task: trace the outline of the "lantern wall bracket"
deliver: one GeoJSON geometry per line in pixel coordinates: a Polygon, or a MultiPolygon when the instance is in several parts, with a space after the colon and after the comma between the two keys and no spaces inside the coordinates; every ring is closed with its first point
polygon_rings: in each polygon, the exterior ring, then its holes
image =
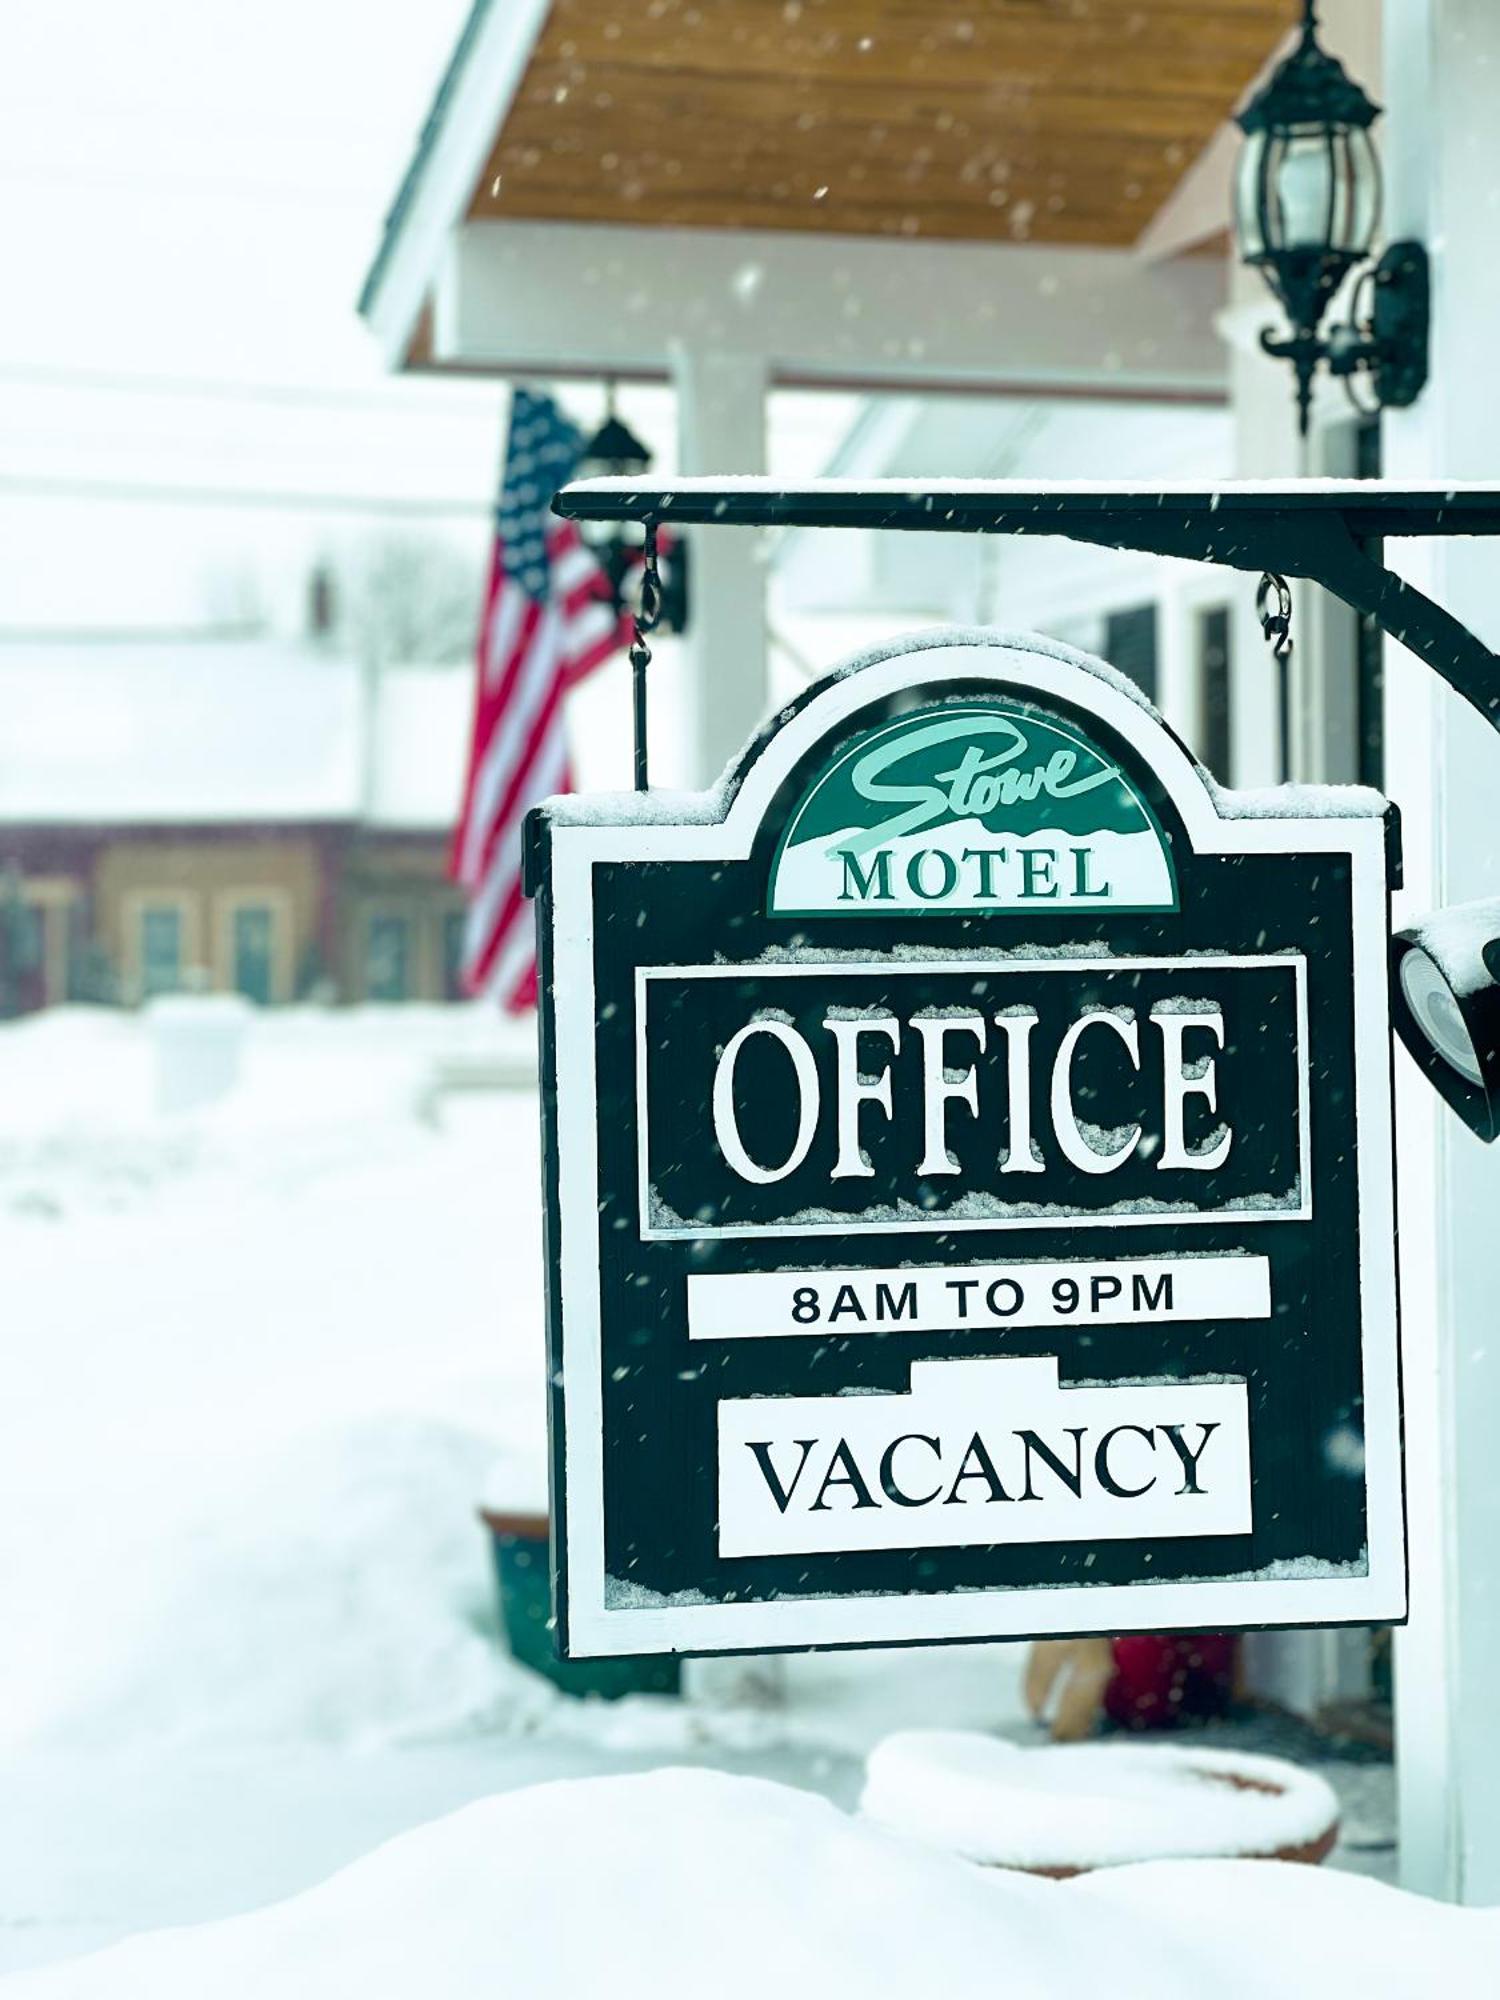
{"type": "MultiPolygon", "coordinates": [[[[1428,381],[1430,325],[1430,263],[1425,247],[1412,239],[1393,243],[1358,282],[1349,321],[1332,327],[1324,340],[1314,342],[1319,356],[1326,358],[1331,376],[1344,379],[1353,397],[1352,378],[1368,373],[1376,409],[1412,406],[1428,381]]],[[[1293,354],[1297,340],[1281,341],[1264,332],[1261,341],[1267,352],[1280,356],[1293,354]]]]}
{"type": "MultiPolygon", "coordinates": [[[[1381,548],[1386,539],[1500,536],[1500,489],[1477,485],[1397,487],[1371,481],[1258,482],[1189,489],[1072,483],[957,482],[916,485],[909,481],[816,481],[790,486],[768,479],[695,478],[661,482],[586,481],[567,486],[553,499],[554,512],[573,520],[634,521],[645,525],[822,528],[1056,536],[1109,548],[1208,562],[1258,575],[1265,572],[1316,582],[1403,645],[1500,733],[1500,657],[1459,619],[1386,566],[1381,548]]],[[[637,727],[646,728],[643,701],[637,727]]]]}
{"type": "Polygon", "coordinates": [[[1358,280],[1350,318],[1321,334],[1306,328],[1283,336],[1270,327],[1262,330],[1259,343],[1267,355],[1292,362],[1296,375],[1300,434],[1307,434],[1317,365],[1325,361],[1332,377],[1343,380],[1356,407],[1370,414],[1381,409],[1410,407],[1425,387],[1429,371],[1430,309],[1430,264],[1425,248],[1415,240],[1395,243],[1358,280]],[[1359,375],[1368,378],[1374,399],[1373,410],[1359,401],[1352,384],[1359,375]]]}

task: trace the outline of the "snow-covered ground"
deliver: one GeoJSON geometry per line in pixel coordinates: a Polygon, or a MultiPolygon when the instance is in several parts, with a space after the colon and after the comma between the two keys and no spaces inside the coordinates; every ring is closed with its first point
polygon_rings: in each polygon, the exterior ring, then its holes
{"type": "Polygon", "coordinates": [[[993,1991],[1017,2000],[1103,1994],[1126,2000],[1212,1994],[1216,2000],[1321,2000],[1338,1993],[1390,2000],[1480,2000],[1493,1993],[1500,1912],[1451,1909],[1327,1871],[1271,1861],[1162,1862],[1108,1869],[1062,1882],[981,1866],[885,1831],[802,1792],[744,1777],[677,1770],[539,1786],[477,1803],[393,1842],[303,1895],[239,1919],[133,1939],[97,1957],[19,1977],[5,1989],[16,2000],[203,2000],[261,2000],[272,1993],[340,2000],[474,2000],[498,1994],[613,1995],[615,2000],[819,1995],[819,2000],[892,2000],[993,1991]]]}
{"type": "MultiPolygon", "coordinates": [[[[1036,1742],[1020,1698],[1020,1649],[960,1647],[791,1659],[781,1705],[758,1705],[736,1662],[690,1671],[690,1699],[570,1702],[504,1654],[477,1500],[526,1505],[542,1481],[543,1373],[536,1102],[522,1087],[434,1095],[436,1075],[526,1073],[526,1036],[472,1010],[293,1011],[246,1018],[236,1086],[187,1112],[162,1109],[193,1077],[157,1068],[162,1037],[182,1055],[181,1019],[67,1010],[0,1030],[0,1973],[18,1972],[15,1994],[358,1993],[705,1990],[662,1981],[630,1947],[632,1921],[664,1951],[674,1910],[693,1911],[685,1952],[787,1928],[802,1965],[786,1991],[895,1993],[911,1937],[936,1950],[928,1891],[952,1914],[954,1966],[1006,1953],[1008,1992],[1040,1991],[1055,1928],[1058,1978],[1141,1948],[1132,1895],[1159,1913],[1158,1958],[1175,1937],[1202,1979],[1162,1990],[1220,1991],[1210,1915],[1249,1906],[1227,1875],[1205,1897],[1170,1872],[1133,1871],[1136,1890],[997,1881],[946,1855],[922,1854],[762,1781],[774,1779],[853,1809],[871,1747],[893,1729],[976,1728],[1036,1742]],[[208,1923],[39,1980],[24,1972],[145,1931],[208,1923]],[[446,1983],[407,1974],[449,1937],[446,1983]],[[623,1983],[603,1982],[610,1922],[619,1923],[623,1983]],[[662,1764],[712,1766],[719,1776],[656,1772],[662,1764]],[[552,1947],[570,1956],[552,1979],[541,1961],[552,1947]]],[[[1339,1773],[1347,1865],[1389,1869],[1389,1778],[1379,1771],[1339,1773]]],[[[1438,1954],[1479,1935],[1403,1901],[1388,1922],[1358,1884],[1327,1890],[1326,1921],[1405,1931],[1438,1954]]],[[[1285,1891],[1297,1929],[1315,1891],[1298,1881],[1285,1891]]],[[[715,1988],[728,1993],[740,1959],[726,1951],[715,1988]]]]}
{"type": "Polygon", "coordinates": [[[1015,1651],[1001,1648],[794,1660],[786,1708],[768,1713],[713,1685],[692,1703],[573,1704],[507,1659],[498,1641],[488,1549],[473,1514],[480,1495],[524,1501],[537,1490],[544,1428],[536,1101],[521,1089],[431,1098],[432,1075],[455,1057],[525,1060],[489,1016],[460,1009],[265,1014],[248,1024],[238,1088],[194,1112],[161,1111],[155,1030],[143,1017],[68,1009],[0,1031],[0,1972],[57,1957],[145,1927],[228,1915],[304,1888],[397,1832],[487,1794],[547,1778],[697,1759],[818,1787],[851,1805],[863,1752],[888,1728],[925,1723],[1021,1726],[1015,1651]]]}

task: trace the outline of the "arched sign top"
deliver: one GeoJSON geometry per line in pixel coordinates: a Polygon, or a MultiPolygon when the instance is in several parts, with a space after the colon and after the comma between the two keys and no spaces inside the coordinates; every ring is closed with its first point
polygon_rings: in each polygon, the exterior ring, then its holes
{"type": "Polygon", "coordinates": [[[984,913],[1095,909],[1123,911],[1176,910],[1177,894],[1170,845],[1148,802],[1110,753],[1075,724],[1031,701],[999,692],[931,702],[881,722],[842,746],[817,772],[789,819],[773,863],[767,904],[770,915],[881,915],[898,910],[984,913]]]}

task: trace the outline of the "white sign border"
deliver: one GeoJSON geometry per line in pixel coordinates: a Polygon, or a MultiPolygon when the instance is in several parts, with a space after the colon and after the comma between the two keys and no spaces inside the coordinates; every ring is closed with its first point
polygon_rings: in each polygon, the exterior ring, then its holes
{"type": "Polygon", "coordinates": [[[759,748],[722,820],[700,821],[571,822],[561,813],[550,822],[554,1044],[569,1053],[555,1068],[558,1192],[557,1229],[565,1472],[566,1640],[571,1657],[606,1657],[648,1652],[715,1652],[996,1639],[1029,1635],[1377,1622],[1404,1619],[1407,1601],[1396,1278],[1385,824],[1379,815],[1293,818],[1244,810],[1222,815],[1185,749],[1146,704],[1067,650],[1037,639],[941,632],[917,638],[826,682],[759,748]],[[604,1558],[602,1381],[596,1109],[593,870],[598,862],[745,860],[768,805],[796,763],[844,717],[922,680],[994,682],[1089,710],[1127,741],[1157,773],[1197,853],[1339,853],[1351,862],[1359,1231],[1368,1544],[1365,1573],[839,1597],[728,1603],[607,1604],[604,1558]]]}

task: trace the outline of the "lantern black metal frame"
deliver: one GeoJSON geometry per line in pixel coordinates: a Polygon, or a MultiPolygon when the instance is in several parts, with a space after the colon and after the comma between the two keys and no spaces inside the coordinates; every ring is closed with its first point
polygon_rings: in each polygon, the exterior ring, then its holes
{"type": "Polygon", "coordinates": [[[1261,333],[1266,352],[1291,361],[1296,375],[1300,432],[1307,433],[1314,377],[1320,361],[1353,392],[1354,379],[1368,376],[1376,407],[1407,407],[1427,382],[1431,278],[1426,250],[1414,239],[1396,242],[1363,274],[1348,320],[1322,335],[1319,327],[1336,294],[1354,270],[1367,261],[1380,214],[1380,167],[1368,134],[1380,109],[1317,40],[1315,0],[1305,0],[1302,32],[1297,45],[1236,117],[1245,137],[1236,196],[1236,228],[1242,260],[1260,272],[1288,315],[1290,334],[1261,333]],[[1315,154],[1324,191],[1321,224],[1313,239],[1289,226],[1285,179],[1297,171],[1298,152],[1304,164],[1315,154]]]}
{"type": "MultiPolygon", "coordinates": [[[[642,478],[650,471],[652,456],[649,448],[633,433],[616,411],[614,382],[606,382],[606,410],[600,426],[584,446],[579,459],[580,477],[596,474],[612,477],[642,478]]],[[[606,578],[615,610],[626,609],[641,571],[644,549],[640,539],[621,532],[590,539],[590,547],[606,578]]],[[[658,624],[665,630],[678,633],[685,631],[688,613],[688,547],[681,539],[660,550],[661,569],[655,585],[659,598],[658,624]]]]}

